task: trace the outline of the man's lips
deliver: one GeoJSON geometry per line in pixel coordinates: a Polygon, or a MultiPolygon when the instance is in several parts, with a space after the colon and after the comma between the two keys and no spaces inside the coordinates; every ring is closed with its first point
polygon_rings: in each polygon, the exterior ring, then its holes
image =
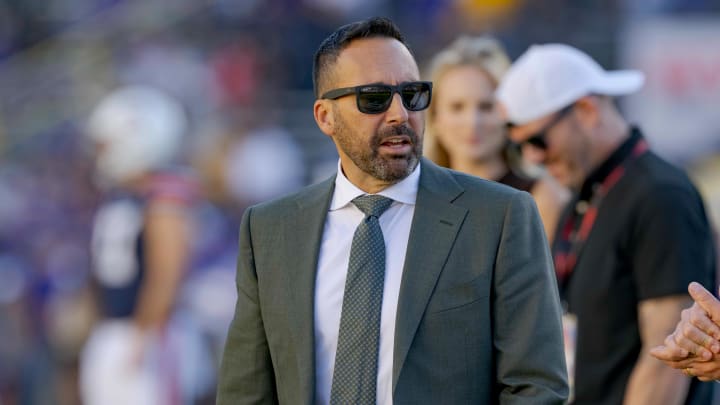
{"type": "Polygon", "coordinates": [[[393,136],[383,139],[380,143],[381,146],[392,147],[400,147],[404,145],[410,145],[411,143],[409,136],[393,136]]]}
{"type": "Polygon", "coordinates": [[[393,137],[384,139],[380,144],[380,151],[392,154],[406,154],[411,152],[412,146],[409,137],[393,137]]]}

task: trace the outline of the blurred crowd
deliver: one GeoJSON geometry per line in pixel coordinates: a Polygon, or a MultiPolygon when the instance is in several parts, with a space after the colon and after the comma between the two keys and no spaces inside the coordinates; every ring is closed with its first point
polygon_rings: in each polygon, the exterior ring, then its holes
{"type": "MultiPolygon", "coordinates": [[[[333,144],[317,130],[312,118],[312,55],[320,41],[340,24],[373,15],[388,15],[403,29],[423,69],[433,54],[460,35],[489,33],[500,40],[513,58],[533,43],[566,42],[583,49],[607,67],[643,67],[649,61],[636,59],[633,52],[652,29],[637,34],[637,26],[647,21],[673,21],[666,30],[681,30],[700,19],[720,27],[720,2],[711,0],[599,1],[550,0],[541,2],[517,0],[212,0],[208,1],[132,0],[0,0],[0,285],[0,404],[79,404],[78,370],[83,347],[103,314],[98,302],[103,293],[92,275],[94,222],[109,193],[95,167],[100,147],[87,137],[89,117],[100,101],[120,87],[135,86],[156,89],[179,103],[187,119],[182,142],[172,163],[190,174],[199,191],[188,212],[193,219],[186,273],[175,297],[175,312],[196,331],[199,344],[210,360],[205,382],[191,396],[194,403],[213,403],[214,374],[235,300],[234,275],[240,217],[247,206],[284,194],[330,175],[338,166],[333,144]]],[[[657,139],[666,157],[688,169],[702,192],[717,228],[720,223],[720,123],[711,111],[704,117],[693,116],[694,148],[672,149],[680,140],[657,139]]],[[[706,104],[720,101],[720,75],[706,75],[705,94],[685,94],[706,104]]],[[[626,104],[631,117],[641,121],[660,113],[637,107],[650,95],[642,93],[626,104]]],[[[720,68],[720,47],[707,42],[697,62],[720,68]]],[[[681,72],[671,82],[677,87],[681,72]]]]}

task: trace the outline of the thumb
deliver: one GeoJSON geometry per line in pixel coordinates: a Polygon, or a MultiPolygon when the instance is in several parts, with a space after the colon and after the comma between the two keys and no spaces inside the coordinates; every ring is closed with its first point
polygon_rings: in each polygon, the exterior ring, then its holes
{"type": "Polygon", "coordinates": [[[720,302],[713,295],[697,282],[691,282],[688,288],[689,293],[695,302],[699,305],[710,315],[711,319],[720,320],[720,302]]]}

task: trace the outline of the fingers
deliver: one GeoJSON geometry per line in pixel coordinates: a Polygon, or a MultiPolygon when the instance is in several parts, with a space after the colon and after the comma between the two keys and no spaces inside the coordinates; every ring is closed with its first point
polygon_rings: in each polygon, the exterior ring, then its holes
{"type": "Polygon", "coordinates": [[[703,381],[708,381],[720,379],[720,358],[714,358],[710,361],[705,361],[693,356],[677,361],[668,360],[667,353],[667,347],[662,346],[651,349],[651,355],[663,360],[666,365],[682,372],[689,377],[696,377],[703,381]]]}
{"type": "Polygon", "coordinates": [[[683,314],[683,319],[677,327],[675,332],[670,337],[670,342],[666,339],[666,345],[674,343],[679,347],[705,360],[710,360],[715,352],[720,351],[720,344],[686,319],[686,314],[683,314]]]}
{"type": "Polygon", "coordinates": [[[665,361],[665,364],[673,368],[681,370],[687,368],[691,368],[695,369],[698,365],[703,364],[702,360],[698,358],[693,356],[679,361],[665,361]]]}
{"type": "Polygon", "coordinates": [[[720,320],[720,302],[713,295],[697,282],[692,282],[688,287],[688,291],[697,304],[699,304],[702,309],[707,312],[711,319],[720,320]]]}
{"type": "Polygon", "coordinates": [[[687,374],[689,373],[696,377],[702,381],[707,381],[716,380],[720,378],[720,359],[713,359],[712,361],[706,362],[699,362],[685,365],[681,370],[687,374]]]}
{"type": "Polygon", "coordinates": [[[675,333],[676,337],[675,342],[679,345],[692,353],[700,354],[703,352],[696,349],[695,344],[703,347],[713,353],[720,353],[720,342],[717,341],[720,336],[720,327],[713,322],[699,304],[700,303],[696,303],[691,307],[681,312],[681,322],[677,325],[675,333]],[[695,345],[687,344],[683,344],[682,337],[693,342],[695,345]]]}
{"type": "Polygon", "coordinates": [[[658,346],[651,349],[649,353],[654,357],[660,360],[667,362],[677,362],[686,359],[689,355],[688,351],[678,346],[672,340],[672,344],[667,341],[672,338],[671,334],[666,340],[665,345],[658,346]]]}
{"type": "Polygon", "coordinates": [[[705,342],[697,342],[716,353],[719,351],[711,349],[710,345],[715,344],[720,351],[720,345],[718,345],[717,340],[720,340],[720,327],[714,321],[709,318],[707,313],[702,308],[699,304],[695,304],[690,308],[683,311],[687,311],[686,318],[690,323],[703,332],[707,337],[705,342]]]}
{"type": "Polygon", "coordinates": [[[663,345],[652,348],[649,353],[652,356],[658,359],[667,362],[681,361],[684,358],[683,353],[687,356],[687,352],[683,350],[681,351],[678,349],[672,349],[663,345]]]}

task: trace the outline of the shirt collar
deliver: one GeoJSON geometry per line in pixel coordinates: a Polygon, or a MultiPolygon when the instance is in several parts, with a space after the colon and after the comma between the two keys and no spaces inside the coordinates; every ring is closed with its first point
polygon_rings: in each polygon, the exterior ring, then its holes
{"type": "Polygon", "coordinates": [[[631,154],[636,145],[643,137],[639,129],[633,126],[630,131],[630,136],[596,169],[588,176],[581,189],[580,195],[580,199],[589,199],[592,195],[596,184],[602,183],[609,174],[618,166],[624,162],[627,157],[631,154]]]}
{"type": "MultiPolygon", "coordinates": [[[[384,196],[401,203],[414,205],[416,201],[420,175],[420,168],[421,164],[419,163],[410,175],[376,194],[384,196]]],[[[331,211],[342,208],[351,202],[355,198],[367,194],[349,181],[342,171],[340,160],[338,160],[338,166],[333,197],[330,207],[331,211]]]]}

